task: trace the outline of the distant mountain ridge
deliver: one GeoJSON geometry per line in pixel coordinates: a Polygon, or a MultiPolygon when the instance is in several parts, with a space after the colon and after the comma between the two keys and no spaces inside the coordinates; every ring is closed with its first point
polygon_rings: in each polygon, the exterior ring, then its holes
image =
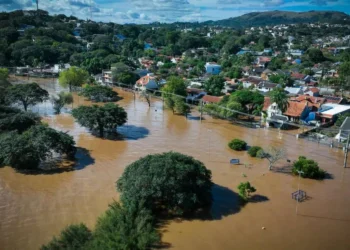
{"type": "Polygon", "coordinates": [[[224,26],[236,28],[241,28],[255,26],[275,25],[284,24],[309,23],[321,22],[350,24],[350,16],[344,12],[334,11],[315,11],[301,12],[281,11],[277,11],[257,12],[253,12],[245,14],[241,16],[215,21],[206,21],[200,24],[215,26],[224,26]]]}

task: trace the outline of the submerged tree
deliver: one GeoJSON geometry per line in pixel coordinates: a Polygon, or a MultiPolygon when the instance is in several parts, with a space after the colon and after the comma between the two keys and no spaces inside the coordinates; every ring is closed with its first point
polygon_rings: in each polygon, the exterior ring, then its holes
{"type": "Polygon", "coordinates": [[[44,89],[43,89],[36,83],[32,83],[28,84],[19,84],[11,86],[8,90],[7,94],[7,98],[8,102],[15,104],[19,104],[23,105],[24,110],[27,111],[28,107],[28,106],[32,106],[45,101],[48,100],[49,96],[48,92],[44,89]]]}
{"type": "Polygon", "coordinates": [[[97,85],[87,85],[85,86],[84,86],[80,93],[83,96],[87,98],[92,101],[99,102],[112,102],[117,101],[118,97],[118,96],[117,92],[113,91],[113,89],[109,87],[105,86],[97,85]]]}
{"type": "Polygon", "coordinates": [[[57,131],[44,125],[31,126],[33,127],[19,135],[17,132],[8,132],[0,136],[0,166],[10,166],[17,169],[38,169],[40,164],[53,157],[54,153],[60,155],[64,155],[70,158],[74,156],[76,151],[74,138],[65,133],[57,131]]]}
{"type": "Polygon", "coordinates": [[[72,114],[75,119],[77,119],[78,123],[85,127],[89,128],[91,131],[96,130],[99,132],[99,136],[102,137],[104,136],[104,131],[116,132],[117,126],[123,125],[127,120],[127,114],[123,108],[113,103],[108,103],[103,106],[94,105],[90,106],[81,106],[75,109],[73,109],[72,114]]]}
{"type": "Polygon", "coordinates": [[[66,70],[61,72],[60,71],[59,80],[59,84],[60,82],[61,86],[66,87],[68,86],[71,93],[73,87],[79,87],[83,85],[83,84],[88,78],[89,77],[88,72],[83,69],[81,69],[77,67],[72,67],[66,70]]]}
{"type": "Polygon", "coordinates": [[[61,109],[66,105],[72,104],[73,102],[73,97],[71,93],[66,93],[62,91],[57,96],[53,96],[51,97],[51,101],[53,105],[53,108],[55,112],[55,114],[59,114],[61,113],[61,109]]]}
{"type": "Polygon", "coordinates": [[[21,133],[33,126],[39,124],[40,120],[39,116],[31,112],[24,112],[16,108],[8,107],[4,106],[0,106],[0,134],[1,132],[10,131],[17,131],[21,133]]]}
{"type": "Polygon", "coordinates": [[[255,192],[256,190],[256,188],[251,185],[250,182],[243,182],[245,183],[240,183],[238,186],[239,194],[241,198],[245,201],[247,201],[249,198],[251,193],[255,192]]]}
{"type": "Polygon", "coordinates": [[[67,249],[76,250],[83,250],[87,249],[88,245],[92,239],[92,235],[91,231],[87,228],[85,224],[81,223],[82,224],[75,225],[71,225],[67,227],[60,233],[59,237],[54,237],[48,244],[41,247],[41,250],[69,250],[67,249]]]}
{"type": "Polygon", "coordinates": [[[161,154],[149,155],[129,165],[125,170],[122,176],[117,182],[117,189],[121,194],[121,200],[125,207],[143,200],[145,207],[153,211],[164,210],[170,213],[181,214],[194,212],[197,210],[211,205],[212,200],[211,189],[212,185],[211,178],[211,171],[206,168],[202,162],[196,160],[189,156],[174,152],[170,152],[161,154]]]}
{"type": "Polygon", "coordinates": [[[257,157],[260,158],[264,158],[268,160],[269,162],[269,170],[271,170],[274,164],[285,157],[285,150],[282,148],[278,148],[270,146],[266,151],[264,150],[259,150],[257,153],[257,157]]]}
{"type": "Polygon", "coordinates": [[[160,238],[155,227],[155,220],[150,211],[145,208],[141,202],[133,203],[123,207],[119,203],[115,202],[108,206],[110,207],[105,214],[99,218],[93,235],[93,240],[88,249],[94,250],[107,249],[143,250],[147,249],[151,249],[152,246],[159,242],[160,238]]]}

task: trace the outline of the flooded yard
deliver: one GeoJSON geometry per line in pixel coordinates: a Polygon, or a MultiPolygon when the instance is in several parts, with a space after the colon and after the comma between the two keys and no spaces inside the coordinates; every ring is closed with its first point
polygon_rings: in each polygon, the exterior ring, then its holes
{"type": "MultiPolygon", "coordinates": [[[[88,153],[79,151],[77,156],[79,160],[76,171],[51,174],[26,175],[15,172],[11,167],[0,168],[0,249],[37,249],[69,224],[83,222],[92,228],[98,217],[106,210],[109,203],[119,198],[114,185],[127,165],[148,154],[172,151],[184,153],[202,161],[212,172],[215,185],[213,189],[214,200],[211,219],[200,219],[177,221],[171,221],[161,228],[163,244],[171,249],[192,249],[196,250],[225,249],[350,249],[350,168],[343,169],[343,151],[296,138],[290,131],[286,133],[271,129],[251,129],[232,125],[225,121],[205,117],[201,123],[198,119],[198,114],[194,111],[188,119],[163,109],[161,100],[152,100],[152,107],[131,93],[118,90],[119,95],[124,98],[117,103],[124,107],[128,114],[128,121],[126,125],[117,129],[124,139],[110,140],[93,137],[87,130],[76,123],[70,114],[53,115],[50,102],[33,107],[33,111],[41,113],[48,124],[56,129],[68,132],[76,141],[78,147],[86,149],[88,153]],[[291,193],[298,189],[298,178],[285,173],[268,171],[268,161],[252,158],[245,152],[231,151],[226,144],[235,137],[247,141],[250,146],[260,146],[265,148],[269,146],[282,147],[286,150],[288,160],[295,161],[300,154],[318,161],[321,168],[331,173],[331,178],[321,181],[300,179],[300,189],[306,191],[308,199],[298,204],[298,214],[296,214],[296,201],[291,198],[291,193]],[[250,181],[256,188],[259,199],[241,208],[237,202],[237,185],[244,181],[250,181]],[[243,164],[231,166],[228,161],[233,158],[239,158],[243,164]]],[[[40,84],[51,93],[61,90],[54,81],[43,80],[40,84]]],[[[73,106],[90,103],[75,94],[73,106]]],[[[290,164],[282,159],[277,165],[282,168],[290,164]]]]}

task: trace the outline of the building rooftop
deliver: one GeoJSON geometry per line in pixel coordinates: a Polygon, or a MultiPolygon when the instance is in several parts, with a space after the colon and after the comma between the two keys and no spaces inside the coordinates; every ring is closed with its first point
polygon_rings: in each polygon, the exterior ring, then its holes
{"type": "Polygon", "coordinates": [[[350,105],[343,105],[331,103],[328,103],[321,106],[321,110],[319,111],[322,117],[331,118],[334,116],[350,110],[350,105]]]}
{"type": "Polygon", "coordinates": [[[219,103],[223,97],[212,96],[210,95],[205,95],[202,99],[203,101],[213,103],[219,103]]]}

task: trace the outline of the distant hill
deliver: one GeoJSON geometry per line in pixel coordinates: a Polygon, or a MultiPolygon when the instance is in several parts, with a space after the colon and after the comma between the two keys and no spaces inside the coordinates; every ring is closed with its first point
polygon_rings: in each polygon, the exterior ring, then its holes
{"type": "Polygon", "coordinates": [[[350,24],[350,16],[342,12],[334,11],[317,11],[301,12],[279,11],[269,11],[265,12],[254,12],[242,15],[242,16],[221,20],[215,21],[208,21],[201,23],[205,25],[218,26],[224,26],[237,28],[241,28],[255,26],[275,25],[284,24],[309,23],[321,22],[336,23],[344,23],[350,24]]]}

